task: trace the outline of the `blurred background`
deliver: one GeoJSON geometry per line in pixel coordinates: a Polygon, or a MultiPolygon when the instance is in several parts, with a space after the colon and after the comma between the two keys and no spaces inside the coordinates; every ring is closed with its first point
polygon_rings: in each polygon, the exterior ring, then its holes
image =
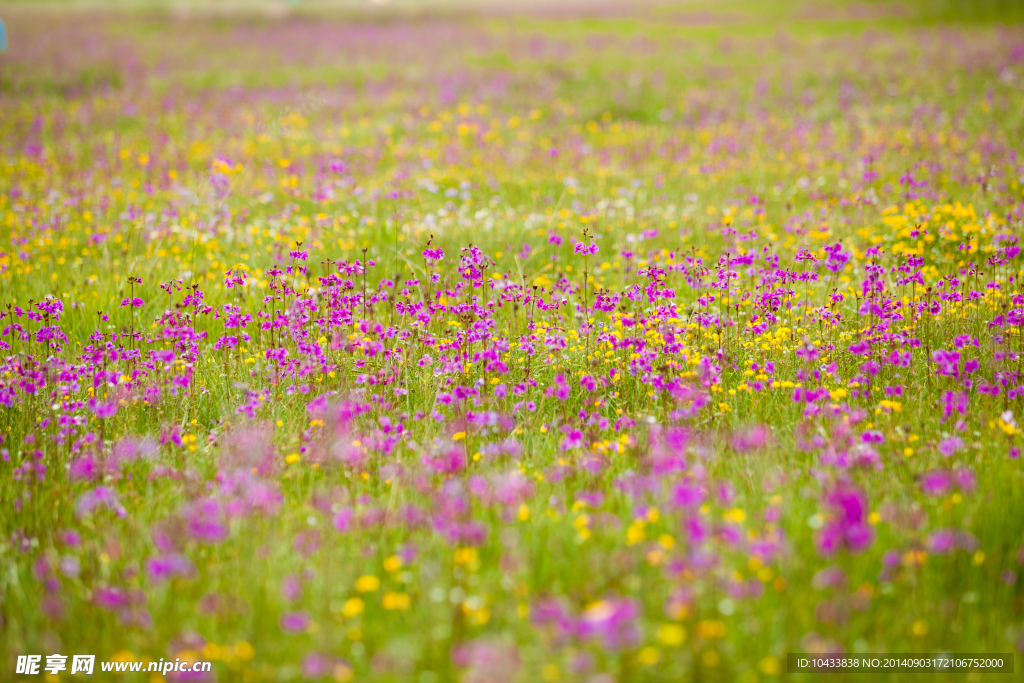
{"type": "MultiPolygon", "coordinates": [[[[0,96],[79,93],[102,88],[174,83],[188,87],[300,87],[339,84],[350,98],[372,84],[376,92],[431,88],[441,100],[456,96],[460,82],[482,74],[500,75],[503,95],[510,96],[517,86],[540,87],[540,92],[576,96],[581,73],[572,66],[585,66],[590,78],[606,69],[652,70],[642,94],[645,105],[676,87],[720,82],[723,68],[733,80],[793,68],[776,55],[815,50],[833,72],[861,57],[830,44],[844,35],[864,37],[865,55],[885,57],[884,37],[952,28],[983,32],[1024,22],[1024,3],[1016,0],[693,0],[678,2],[651,0],[9,0],[0,3],[5,29],[0,41],[0,96]]],[[[594,97],[619,93],[619,107],[637,99],[614,87],[594,97]]]]}

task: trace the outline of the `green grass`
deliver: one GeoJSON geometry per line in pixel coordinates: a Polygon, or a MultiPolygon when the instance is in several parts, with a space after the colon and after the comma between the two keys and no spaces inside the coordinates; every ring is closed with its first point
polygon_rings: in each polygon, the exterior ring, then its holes
{"type": "MultiPolygon", "coordinates": [[[[12,48],[0,62],[0,308],[59,297],[67,343],[60,351],[7,335],[0,381],[5,389],[40,368],[47,388],[0,409],[0,657],[4,680],[19,654],[92,653],[98,657],[213,659],[217,680],[300,680],[314,652],[331,659],[318,679],[393,681],[770,681],[782,677],[788,651],[1012,653],[1023,641],[1024,485],[1012,419],[1020,401],[973,391],[967,413],[943,419],[944,392],[965,390],[961,380],[937,376],[929,355],[965,333],[980,339],[961,353],[982,363],[975,379],[1020,369],[1021,331],[987,324],[1016,306],[1020,266],[993,266],[997,234],[1020,238],[1023,35],[1016,3],[689,3],[570,11],[564,16],[484,4],[300,3],[279,17],[260,5],[181,9],[164,2],[109,2],[62,14],[69,2],[3,6],[12,48]],[[188,311],[157,287],[174,277],[201,287],[210,306],[236,305],[256,317],[271,289],[267,268],[287,266],[296,241],[310,251],[309,274],[286,278],[299,294],[319,284],[326,262],[370,258],[369,293],[385,279],[427,279],[422,252],[429,241],[445,250],[440,282],[392,296],[415,304],[456,286],[459,250],[473,243],[494,261],[486,273],[568,303],[550,313],[511,301],[494,311],[493,335],[509,340],[507,376],[471,360],[442,375],[416,361],[449,352],[424,345],[427,335],[450,341],[482,316],[449,309],[416,326],[379,302],[365,316],[411,335],[379,340],[404,352],[385,359],[343,344],[381,335],[358,330],[364,309],[327,331],[308,325],[327,359],[298,378],[275,373],[264,354],[277,348],[303,358],[298,332],[256,333],[236,351],[211,348],[229,329],[211,315],[183,321],[206,335],[187,381],[170,395],[172,369],[83,359],[102,310],[104,340],[142,329],[144,354],[171,347],[161,316],[188,311]],[[840,242],[854,255],[840,273],[789,285],[767,337],[741,331],[761,308],[722,302],[722,291],[689,286],[682,271],[665,275],[677,313],[623,297],[614,313],[592,313],[601,330],[582,333],[576,304],[649,283],[637,270],[700,256],[713,274],[722,255],[776,253],[781,269],[814,270],[796,255],[840,242]],[[980,300],[945,304],[941,315],[891,320],[892,328],[921,341],[908,368],[883,364],[865,397],[853,383],[865,359],[848,351],[879,318],[856,312],[871,262],[885,266],[886,298],[918,306],[934,300],[940,279],[972,265],[983,271],[955,287],[982,291],[980,300]],[[277,491],[281,504],[230,520],[224,540],[206,544],[185,530],[197,503],[234,498],[222,482],[252,473],[261,446],[271,454],[243,491],[277,491]],[[597,601],[634,600],[636,640],[611,644],[536,622],[549,597],[579,616],[597,601]],[[842,480],[866,494],[874,540],[863,552],[819,553],[815,539],[832,514],[824,497],[842,480]],[[87,456],[107,464],[127,438],[165,439],[150,455],[82,480],[71,473],[87,456]],[[481,524],[485,539],[456,541],[403,515],[410,504],[427,516],[481,524]],[[465,491],[516,472],[533,487],[510,503],[488,504],[465,491]],[[925,496],[920,475],[956,467],[974,472],[976,488],[925,496]],[[313,398],[367,404],[346,432],[306,408],[313,398]],[[659,356],[648,371],[598,337],[599,331],[641,337],[659,356]],[[677,471],[659,470],[658,435],[672,424],[689,434],[677,471]],[[835,454],[856,454],[864,432],[879,432],[879,469],[836,466],[835,454]],[[147,561],[173,554],[188,558],[195,572],[160,583],[147,574],[147,561]],[[945,555],[924,551],[930,534],[942,529],[968,532],[977,544],[945,555]],[[114,490],[125,510],[76,514],[75,505],[99,485],[114,490]],[[528,334],[568,336],[566,351],[528,357],[520,344],[528,334]],[[684,481],[707,486],[705,510],[680,510],[670,495],[684,481]],[[437,394],[480,382],[481,404],[442,408],[437,394]],[[832,392],[813,416],[791,399],[797,382],[832,392]],[[468,457],[465,468],[452,475],[433,473],[423,461],[452,449],[468,457]],[[466,425],[465,410],[511,414],[525,400],[512,427],[466,425]],[[923,286],[899,285],[895,270],[920,249],[923,286]],[[765,447],[738,449],[732,439],[757,424],[772,430],[765,447]],[[115,416],[101,421],[79,400],[123,398],[115,416]],[[131,595],[132,607],[104,610],[97,596],[110,587],[131,595]],[[539,385],[521,396],[495,397],[492,379],[511,385],[530,379],[539,385]],[[816,589],[814,577],[831,565],[846,573],[844,585],[816,589]],[[776,388],[748,389],[766,360],[775,363],[776,388]],[[601,252],[586,260],[571,249],[586,228],[601,252]],[[253,285],[227,289],[223,273],[243,264],[253,285]],[[653,477],[654,490],[634,497],[624,491],[632,475],[653,477]],[[294,634],[281,629],[282,614],[305,612],[311,622],[294,634]],[[565,403],[544,393],[561,373],[574,389],[565,403]],[[405,435],[385,449],[382,418],[403,424],[405,435]],[[264,396],[253,420],[236,411],[251,390],[264,396]],[[703,387],[700,360],[721,364],[721,381],[703,387]],[[619,378],[589,394],[578,382],[613,371],[619,378]],[[690,382],[691,397],[655,390],[656,381],[690,382]],[[366,522],[338,532],[334,516],[347,508],[366,522]],[[475,642],[496,659],[470,662],[459,651],[475,642]],[[814,320],[835,289],[835,326],[814,320]],[[338,458],[355,440],[368,452],[358,465],[338,458]],[[563,426],[582,430],[583,446],[562,448],[563,426]],[[117,371],[120,388],[93,380],[97,365],[117,371]],[[947,459],[937,444],[956,433],[965,447],[947,459]],[[696,328],[701,311],[739,324],[696,328]],[[762,562],[750,544],[768,539],[780,547],[762,562]],[[695,395],[708,400],[692,417],[674,415],[695,395]],[[703,545],[691,537],[694,518],[715,533],[703,545]],[[807,343],[822,349],[813,365],[795,355],[807,343]],[[397,377],[404,395],[365,379],[397,377]],[[513,441],[521,454],[492,457],[490,450],[513,441]],[[133,313],[118,304],[133,293],[146,301],[133,313]],[[465,501],[466,513],[445,512],[451,497],[465,501]],[[881,388],[905,386],[894,407],[881,388]],[[607,428],[587,423],[580,410],[609,420],[607,428]],[[281,588],[294,577],[302,591],[292,599],[281,588]],[[79,385],[56,371],[79,365],[79,385]],[[622,326],[622,317],[647,319],[644,329],[622,326]],[[365,575],[379,578],[378,590],[360,591],[365,575]],[[591,507],[575,504],[594,491],[604,499],[591,507]],[[909,169],[923,188],[900,185],[909,169]],[[910,236],[923,223],[935,241],[910,236]],[[219,157],[242,167],[218,173],[219,157]],[[758,595],[736,597],[739,580],[758,595]],[[888,550],[899,560],[881,575],[888,550]]],[[[742,268],[731,287],[734,298],[766,291],[742,268]]],[[[932,674],[849,675],[856,680],[936,680],[932,674]]],[[[875,360],[897,346],[877,344],[875,360]]]]}

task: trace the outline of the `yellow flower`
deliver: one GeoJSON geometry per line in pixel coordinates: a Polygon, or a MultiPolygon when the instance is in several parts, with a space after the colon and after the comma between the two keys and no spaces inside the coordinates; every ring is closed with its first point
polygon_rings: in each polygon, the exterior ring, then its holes
{"type": "Polygon", "coordinates": [[[657,629],[657,639],[662,643],[668,646],[673,647],[680,645],[685,641],[686,635],[686,631],[682,626],[675,624],[664,624],[657,629]]]}
{"type": "Polygon", "coordinates": [[[202,656],[207,660],[214,661],[226,659],[231,652],[227,648],[223,648],[215,643],[209,641],[203,648],[201,652],[202,656]]]}
{"type": "Polygon", "coordinates": [[[726,633],[726,626],[724,622],[716,620],[705,620],[697,623],[696,628],[696,632],[699,637],[707,639],[720,639],[724,637],[726,633]]]}
{"type": "Polygon", "coordinates": [[[343,615],[350,618],[358,615],[362,613],[365,605],[362,599],[358,597],[353,597],[346,601],[342,610],[343,615]]]}
{"type": "Polygon", "coordinates": [[[660,658],[660,654],[656,647],[646,646],[639,651],[637,657],[638,661],[642,664],[648,666],[656,664],[660,658]]]}
{"type": "Polygon", "coordinates": [[[255,655],[255,651],[252,645],[246,641],[240,640],[235,644],[234,649],[235,656],[242,661],[248,661],[253,659],[255,655]]]}
{"type": "Polygon", "coordinates": [[[378,590],[380,586],[380,581],[378,577],[371,575],[365,575],[356,580],[355,587],[358,592],[372,592],[378,590]]]}
{"type": "Polygon", "coordinates": [[[463,548],[456,550],[454,558],[455,564],[460,566],[475,563],[478,556],[475,548],[463,548]]]}
{"type": "Polygon", "coordinates": [[[382,603],[385,609],[390,610],[404,610],[409,608],[410,604],[410,596],[405,593],[399,593],[388,591],[383,595],[382,603]]]}
{"type": "Polygon", "coordinates": [[[724,520],[742,524],[746,519],[746,514],[744,510],[740,508],[735,508],[724,513],[724,520]]]}
{"type": "Polygon", "coordinates": [[[466,436],[466,432],[461,431],[456,433],[452,436],[453,441],[459,441],[465,438],[466,436]]]}
{"type": "Polygon", "coordinates": [[[779,661],[775,658],[771,656],[767,656],[759,662],[758,667],[763,674],[768,675],[778,675],[781,671],[781,667],[779,661]]]}

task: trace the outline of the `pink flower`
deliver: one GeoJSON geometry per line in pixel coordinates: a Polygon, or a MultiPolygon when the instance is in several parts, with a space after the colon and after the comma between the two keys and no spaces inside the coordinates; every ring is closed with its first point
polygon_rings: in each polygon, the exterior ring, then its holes
{"type": "Polygon", "coordinates": [[[195,567],[189,559],[179,554],[150,557],[146,563],[147,574],[153,583],[160,583],[176,576],[192,576],[195,572],[195,567]]]}
{"type": "Polygon", "coordinates": [[[766,425],[756,425],[746,430],[738,432],[732,437],[732,445],[733,449],[740,453],[745,453],[759,449],[764,446],[771,436],[771,431],[766,425]]]}
{"type": "Polygon", "coordinates": [[[820,554],[828,557],[844,547],[852,552],[859,552],[870,546],[874,537],[874,531],[867,521],[868,500],[866,494],[861,490],[848,483],[839,483],[825,493],[824,502],[831,512],[832,518],[818,533],[816,540],[820,554]]]}
{"type": "Polygon", "coordinates": [[[478,639],[454,645],[451,649],[451,661],[457,666],[470,669],[459,679],[465,683],[510,683],[515,679],[520,665],[518,651],[514,645],[506,644],[496,640],[478,639]]]}
{"type": "Polygon", "coordinates": [[[280,628],[287,633],[296,633],[305,630],[310,621],[310,616],[305,612],[299,611],[282,614],[280,618],[280,628]]]}
{"type": "Polygon", "coordinates": [[[948,493],[952,486],[952,481],[949,472],[944,470],[933,470],[924,473],[920,476],[919,483],[922,492],[930,496],[942,496],[948,493]]]}
{"type": "Polygon", "coordinates": [[[91,514],[94,510],[100,507],[106,507],[111,509],[120,517],[127,517],[127,512],[120,503],[116,493],[112,490],[105,486],[99,486],[92,490],[84,492],[77,500],[75,506],[76,515],[80,517],[91,514]]]}
{"type": "Polygon", "coordinates": [[[338,531],[343,533],[349,530],[354,514],[352,510],[348,508],[344,508],[337,512],[333,520],[334,528],[338,531]]]}

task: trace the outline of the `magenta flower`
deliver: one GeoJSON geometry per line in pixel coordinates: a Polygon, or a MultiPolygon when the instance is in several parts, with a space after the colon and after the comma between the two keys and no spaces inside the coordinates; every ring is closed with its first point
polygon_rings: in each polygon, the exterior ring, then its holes
{"type": "Polygon", "coordinates": [[[966,493],[972,492],[976,486],[976,477],[973,471],[968,468],[961,467],[951,471],[947,470],[931,470],[921,474],[919,478],[919,485],[924,494],[930,496],[944,496],[954,488],[966,493]]]}
{"type": "Polygon", "coordinates": [[[683,483],[678,485],[673,489],[670,500],[674,506],[682,508],[696,508],[703,504],[706,497],[706,492],[699,484],[683,483]]]}
{"type": "Polygon", "coordinates": [[[116,399],[111,401],[101,401],[95,398],[90,398],[88,404],[89,408],[93,411],[96,416],[102,419],[107,419],[114,416],[118,410],[118,402],[116,399]]]}
{"type": "Polygon", "coordinates": [[[93,602],[102,609],[109,611],[115,611],[125,607],[129,604],[128,598],[124,591],[115,587],[103,587],[93,590],[93,602]]]}
{"type": "Polygon", "coordinates": [[[310,616],[305,612],[302,611],[283,613],[280,618],[280,626],[283,631],[287,633],[297,633],[306,629],[310,622],[310,616]]]}
{"type": "Polygon", "coordinates": [[[436,455],[424,454],[421,460],[424,466],[429,470],[435,473],[448,475],[457,473],[463,471],[466,467],[466,455],[464,449],[457,447],[452,447],[436,455]]]}
{"type": "Polygon", "coordinates": [[[945,457],[950,457],[963,447],[963,440],[957,436],[952,436],[941,441],[938,445],[939,452],[945,457]]]}
{"type": "Polygon", "coordinates": [[[934,470],[921,474],[919,481],[922,492],[930,496],[941,496],[947,494],[952,487],[952,479],[949,472],[942,470],[934,470]]]}
{"type": "Polygon", "coordinates": [[[577,636],[581,638],[600,641],[603,647],[612,650],[635,645],[640,640],[640,631],[637,623],[641,613],[640,603],[635,600],[627,598],[611,598],[596,602],[585,610],[578,621],[576,627],[577,636]]]}
{"type": "Polygon", "coordinates": [[[460,679],[465,683],[510,683],[515,680],[520,665],[518,651],[514,645],[506,644],[496,640],[478,639],[455,645],[451,650],[451,658],[454,665],[468,669],[460,679]]]}
{"type": "Polygon", "coordinates": [[[868,501],[864,492],[850,484],[841,482],[826,492],[823,501],[831,514],[831,518],[818,533],[816,540],[819,552],[825,557],[845,548],[851,552],[860,552],[870,546],[874,537],[874,530],[867,521],[868,501]]]}
{"type": "Polygon", "coordinates": [[[740,453],[745,453],[762,448],[768,441],[771,436],[771,431],[766,425],[756,425],[747,429],[734,434],[731,442],[733,449],[740,453]]]}
{"type": "Polygon", "coordinates": [[[99,486],[94,489],[83,493],[77,500],[75,504],[75,513],[80,517],[92,514],[93,511],[101,507],[106,507],[112,510],[120,517],[127,517],[127,512],[120,502],[115,492],[105,486],[99,486]]]}
{"type": "Polygon", "coordinates": [[[336,513],[333,520],[333,525],[336,530],[343,533],[349,530],[355,513],[350,508],[343,508],[336,513]]]}
{"type": "Polygon", "coordinates": [[[146,570],[151,582],[159,583],[177,576],[192,576],[195,572],[195,567],[189,559],[179,554],[150,557],[146,563],[146,570]]]}
{"type": "Polygon", "coordinates": [[[185,513],[187,531],[190,537],[203,544],[215,544],[220,543],[227,539],[229,532],[228,528],[222,520],[222,512],[219,503],[215,500],[207,498],[192,505],[185,513]]]}
{"type": "Polygon", "coordinates": [[[579,429],[568,428],[560,444],[560,448],[563,450],[570,450],[580,447],[583,443],[583,434],[579,429]]]}
{"type": "Polygon", "coordinates": [[[964,531],[944,528],[932,531],[925,539],[925,546],[929,552],[936,554],[948,554],[958,549],[968,552],[972,552],[977,548],[978,540],[972,534],[964,531]]]}
{"type": "Polygon", "coordinates": [[[93,455],[87,454],[71,462],[69,469],[69,475],[72,480],[91,480],[101,475],[101,468],[100,464],[93,455]]]}

